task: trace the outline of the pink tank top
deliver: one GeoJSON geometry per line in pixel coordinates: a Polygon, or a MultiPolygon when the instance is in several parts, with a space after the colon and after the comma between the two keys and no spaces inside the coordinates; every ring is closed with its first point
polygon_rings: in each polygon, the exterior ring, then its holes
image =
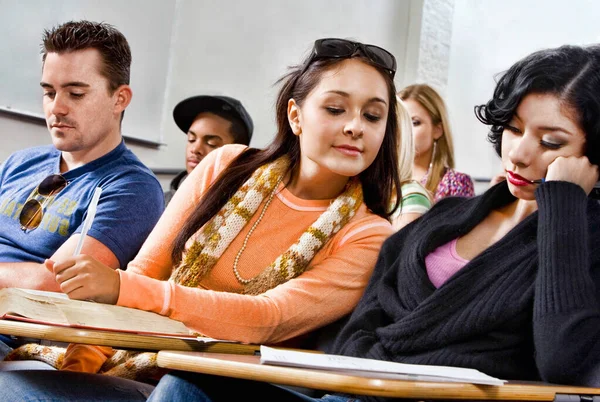
{"type": "Polygon", "coordinates": [[[457,238],[437,248],[425,257],[425,263],[428,276],[433,285],[437,288],[441,286],[453,275],[457,272],[469,262],[469,260],[464,259],[457,254],[456,249],[457,238]]]}

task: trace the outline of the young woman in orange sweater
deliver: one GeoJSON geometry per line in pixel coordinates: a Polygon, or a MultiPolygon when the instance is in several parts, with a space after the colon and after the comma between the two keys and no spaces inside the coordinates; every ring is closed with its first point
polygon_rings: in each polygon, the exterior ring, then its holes
{"type": "MultiPolygon", "coordinates": [[[[360,298],[370,277],[383,241],[393,232],[389,219],[399,206],[392,200],[402,200],[398,152],[400,131],[398,125],[396,92],[393,80],[396,68],[394,56],[382,48],[341,39],[318,39],[309,57],[284,77],[276,105],[278,133],[272,143],[261,150],[238,145],[227,145],[210,154],[198,165],[179,189],[137,256],[125,270],[114,270],[85,255],[46,263],[69,298],[114,304],[155,312],[183,322],[188,328],[210,337],[259,344],[276,344],[309,333],[350,313],[360,298]]],[[[96,372],[105,361],[101,354],[83,356],[89,347],[70,346],[63,368],[96,372]]]]}

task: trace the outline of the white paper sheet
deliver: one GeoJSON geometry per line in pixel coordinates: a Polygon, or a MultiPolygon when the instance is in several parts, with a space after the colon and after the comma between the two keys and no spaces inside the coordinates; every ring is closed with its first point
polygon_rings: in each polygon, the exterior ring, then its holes
{"type": "Polygon", "coordinates": [[[377,378],[396,379],[403,379],[419,381],[459,382],[489,385],[503,385],[506,381],[492,377],[474,369],[470,369],[454,367],[407,364],[352,357],[278,349],[265,346],[260,346],[261,364],[267,364],[335,371],[346,374],[377,378]]]}

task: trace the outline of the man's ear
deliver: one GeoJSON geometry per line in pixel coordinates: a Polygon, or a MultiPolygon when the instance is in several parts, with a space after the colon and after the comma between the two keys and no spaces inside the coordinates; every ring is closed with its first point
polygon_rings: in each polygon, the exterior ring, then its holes
{"type": "Polygon", "coordinates": [[[288,102],[288,106],[287,111],[288,121],[292,130],[295,135],[300,135],[302,131],[301,124],[302,117],[301,114],[301,109],[292,97],[288,102]]]}
{"type": "Polygon", "coordinates": [[[115,91],[113,96],[115,100],[114,106],[114,110],[115,114],[121,114],[127,107],[130,103],[132,98],[132,91],[129,85],[124,84],[118,87],[115,91]]]}

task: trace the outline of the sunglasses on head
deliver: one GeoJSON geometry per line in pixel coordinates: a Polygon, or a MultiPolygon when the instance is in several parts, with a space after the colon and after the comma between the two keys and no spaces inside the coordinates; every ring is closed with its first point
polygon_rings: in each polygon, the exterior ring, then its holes
{"type": "Polygon", "coordinates": [[[388,51],[378,46],[356,42],[344,39],[334,38],[323,38],[315,41],[311,56],[307,65],[315,60],[329,58],[349,58],[358,52],[367,58],[376,65],[388,71],[393,79],[395,75],[397,66],[395,57],[388,51]]]}
{"type": "Polygon", "coordinates": [[[35,189],[28,198],[20,212],[19,219],[22,231],[32,230],[36,229],[40,224],[42,220],[45,207],[52,197],[65,188],[68,182],[62,175],[54,174],[45,178],[35,189]]]}

